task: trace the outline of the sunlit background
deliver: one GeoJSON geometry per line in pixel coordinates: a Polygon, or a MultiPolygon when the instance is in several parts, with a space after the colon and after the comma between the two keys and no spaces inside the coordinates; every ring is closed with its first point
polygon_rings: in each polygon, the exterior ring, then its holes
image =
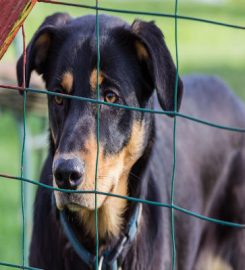
{"type": "MultiPolygon", "coordinates": [[[[188,20],[178,20],[178,43],[179,71],[181,76],[192,73],[205,73],[219,76],[245,101],[245,31],[211,24],[188,20]]],[[[22,119],[22,99],[18,94],[10,90],[0,89],[0,172],[16,176],[20,175],[22,119]]],[[[0,261],[9,262],[19,264],[21,259],[21,228],[20,185],[19,181],[0,178],[0,261]]],[[[47,111],[44,97],[29,100],[27,123],[26,159],[25,176],[37,180],[47,148],[47,111]]],[[[244,26],[245,22],[245,5],[243,0],[179,0],[178,14],[244,26]]],[[[174,14],[175,0],[132,0],[128,1],[118,0],[102,0],[98,2],[101,7],[163,13],[174,14]]],[[[58,11],[67,12],[75,17],[87,14],[95,14],[95,10],[37,3],[25,23],[26,37],[28,42],[46,16],[58,11]]],[[[0,83],[7,83],[16,85],[15,64],[22,49],[21,34],[16,39],[0,62],[0,83]]],[[[175,61],[176,61],[175,46],[174,18],[133,15],[106,12],[113,15],[121,17],[131,24],[136,17],[148,21],[154,20],[164,33],[165,39],[175,61]]],[[[81,1],[75,0],[69,2],[95,5],[94,1],[85,0],[81,1]]],[[[42,87],[38,78],[34,78],[33,87],[38,88],[42,87]]],[[[27,201],[28,207],[32,205],[32,195],[27,201]]]]}

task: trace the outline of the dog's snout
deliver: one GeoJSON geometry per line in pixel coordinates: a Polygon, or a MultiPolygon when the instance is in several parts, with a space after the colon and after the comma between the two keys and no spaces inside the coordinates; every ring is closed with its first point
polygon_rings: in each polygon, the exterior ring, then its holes
{"type": "Polygon", "coordinates": [[[83,179],[84,171],[84,166],[82,162],[79,159],[75,158],[71,159],[67,159],[59,158],[54,162],[53,171],[56,183],[59,188],[68,189],[76,189],[81,183],[83,179]]]}

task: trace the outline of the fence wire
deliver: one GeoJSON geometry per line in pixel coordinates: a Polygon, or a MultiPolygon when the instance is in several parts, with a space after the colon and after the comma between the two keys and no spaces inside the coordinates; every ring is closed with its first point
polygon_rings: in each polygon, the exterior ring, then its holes
{"type": "Polygon", "coordinates": [[[178,19],[189,20],[204,23],[233,28],[239,30],[245,30],[245,26],[240,25],[230,24],[223,22],[204,19],[180,15],[178,13],[179,0],[175,0],[175,7],[174,14],[170,14],[157,12],[145,12],[134,10],[127,10],[99,7],[98,0],[95,0],[95,6],[60,1],[38,0],[38,2],[49,4],[79,7],[79,8],[95,10],[96,14],[96,35],[97,57],[97,82],[96,87],[97,99],[88,98],[77,96],[73,96],[60,93],[56,93],[46,90],[41,90],[30,88],[26,88],[25,78],[26,50],[24,26],[22,24],[23,48],[23,77],[24,81],[21,87],[10,85],[0,85],[0,89],[11,90],[18,92],[23,91],[23,134],[21,156],[21,165],[20,176],[7,175],[0,173],[0,178],[19,181],[21,185],[21,206],[22,226],[21,243],[22,265],[0,262],[0,265],[17,269],[25,269],[36,270],[40,268],[29,267],[27,262],[25,262],[25,250],[26,240],[25,229],[26,225],[25,210],[25,203],[24,184],[31,184],[54,191],[58,191],[66,193],[74,193],[95,194],[95,208],[96,244],[95,252],[96,256],[96,269],[98,269],[99,257],[99,222],[97,204],[97,195],[103,195],[110,196],[134,202],[167,208],[171,210],[171,226],[172,248],[172,270],[175,270],[176,260],[176,247],[175,234],[174,211],[178,211],[190,216],[206,221],[226,226],[245,229],[245,224],[241,224],[213,218],[191,211],[175,204],[174,199],[175,176],[176,168],[176,146],[177,118],[182,118],[215,128],[226,130],[232,132],[239,132],[244,133],[245,129],[230,126],[226,126],[211,122],[188,115],[177,112],[177,92],[179,67],[178,44],[178,19]],[[174,111],[168,111],[156,110],[127,106],[119,104],[105,102],[100,100],[99,78],[100,62],[100,41],[99,18],[98,20],[99,11],[103,11],[115,13],[120,13],[138,15],[143,15],[157,17],[165,17],[174,19],[175,31],[175,47],[176,69],[176,74],[174,94],[174,111]],[[171,193],[170,204],[147,200],[144,199],[98,191],[97,186],[98,171],[100,144],[100,108],[102,104],[107,106],[111,106],[128,110],[140,111],[146,113],[151,113],[163,115],[169,115],[173,116],[173,159],[172,164],[171,193]],[[97,104],[96,135],[97,147],[95,177],[95,183],[94,190],[84,191],[62,189],[47,185],[34,180],[23,177],[23,169],[25,166],[24,158],[25,154],[26,134],[26,110],[27,96],[29,92],[39,94],[58,96],[69,99],[74,99],[86,102],[97,104]]]}
{"type": "MultiPolygon", "coordinates": [[[[22,255],[22,267],[26,266],[25,265],[25,245],[26,243],[25,238],[26,240],[25,233],[26,222],[25,213],[25,205],[24,186],[25,182],[21,181],[21,203],[22,223],[22,237],[21,241],[22,255]]],[[[24,165],[25,155],[26,134],[26,109],[27,95],[27,91],[24,91],[23,98],[23,140],[21,154],[21,168],[20,166],[21,172],[20,171],[21,177],[23,177],[24,169],[25,163],[24,165]]],[[[23,47],[23,68],[22,66],[23,72],[23,87],[26,87],[26,41],[25,34],[24,25],[22,25],[23,47]]]]}

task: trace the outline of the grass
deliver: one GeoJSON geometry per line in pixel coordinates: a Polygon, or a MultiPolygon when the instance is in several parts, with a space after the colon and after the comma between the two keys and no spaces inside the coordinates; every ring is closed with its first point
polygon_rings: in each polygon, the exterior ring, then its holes
{"type": "MultiPolygon", "coordinates": [[[[7,261],[13,261],[14,263],[18,262],[18,257],[20,246],[20,218],[19,203],[20,199],[19,190],[19,186],[20,184],[16,181],[2,180],[1,178],[0,185],[0,211],[1,215],[0,226],[0,260],[7,261]]],[[[17,175],[19,172],[20,157],[19,152],[19,143],[17,133],[17,129],[15,128],[13,116],[7,113],[5,113],[0,116],[1,119],[0,124],[1,135],[0,138],[0,169],[1,173],[17,175]]]]}
{"type": "MultiPolygon", "coordinates": [[[[235,92],[245,100],[245,91],[244,93],[245,78],[244,74],[245,68],[245,31],[208,24],[183,20],[178,20],[178,41],[180,74],[199,73],[214,74],[219,76],[229,84],[235,92]]],[[[0,179],[0,211],[1,215],[0,224],[0,261],[16,263],[20,263],[20,228],[21,224],[20,207],[20,198],[19,185],[18,181],[0,179]]],[[[180,1],[179,10],[179,14],[224,22],[234,24],[245,25],[245,7],[241,1],[226,1],[222,4],[216,4],[208,5],[203,2],[191,1],[180,1]]],[[[0,115],[0,172],[18,176],[20,172],[20,147],[16,125],[13,114],[7,111],[0,115]]],[[[46,16],[58,11],[64,12],[68,12],[74,16],[78,16],[90,13],[94,14],[93,10],[57,6],[42,3],[38,3],[26,21],[25,25],[27,40],[29,40],[37,28],[46,16]]],[[[159,12],[174,14],[174,1],[144,0],[119,1],[111,0],[104,0],[99,3],[104,7],[133,10],[159,12]]],[[[125,15],[114,13],[131,23],[136,18],[147,20],[155,20],[157,25],[161,28],[164,33],[166,41],[175,59],[174,20],[170,18],[154,18],[150,16],[141,16],[125,15]]],[[[29,124],[36,133],[40,130],[39,123],[35,118],[29,117],[29,124]]],[[[11,47],[2,61],[4,62],[13,61],[14,50],[11,47]]],[[[94,1],[84,0],[83,4],[94,5],[94,1]]],[[[81,3],[81,1],[72,0],[73,3],[81,3]]],[[[6,268],[0,267],[1,270],[6,268]]]]}

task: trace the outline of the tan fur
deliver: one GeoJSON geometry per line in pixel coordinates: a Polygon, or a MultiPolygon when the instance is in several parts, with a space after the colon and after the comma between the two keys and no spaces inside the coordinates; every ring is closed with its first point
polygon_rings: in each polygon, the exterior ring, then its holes
{"type": "Polygon", "coordinates": [[[149,55],[146,48],[145,47],[141,42],[137,41],[136,40],[135,45],[136,49],[138,58],[141,60],[145,60],[149,58],[149,55]]]}
{"type": "MultiPolygon", "coordinates": [[[[93,71],[91,73],[89,83],[90,81],[90,86],[92,90],[96,90],[97,84],[97,69],[93,69],[93,71]]],[[[100,86],[103,81],[104,79],[102,72],[100,71],[98,75],[98,83],[100,86]]]]}
{"type": "Polygon", "coordinates": [[[37,61],[41,62],[45,60],[43,59],[46,59],[48,50],[50,46],[51,41],[49,36],[46,32],[45,34],[41,35],[36,42],[35,45],[37,49],[36,57],[37,61]]]}
{"type": "Polygon", "coordinates": [[[61,83],[61,85],[67,94],[70,94],[72,90],[73,83],[74,77],[73,79],[73,74],[69,71],[65,72],[62,76],[61,83]]]}
{"type": "Polygon", "coordinates": [[[35,46],[40,47],[38,46],[43,46],[48,47],[50,44],[50,36],[46,33],[45,33],[41,35],[37,40],[35,44],[35,46]]]}
{"type": "MultiPolygon", "coordinates": [[[[101,144],[100,147],[98,166],[97,190],[103,192],[116,194],[126,196],[128,191],[128,177],[130,170],[139,157],[142,156],[144,139],[144,125],[136,121],[133,126],[130,140],[127,146],[119,153],[114,155],[108,156],[103,156],[103,147],[101,144]]],[[[118,235],[123,225],[123,214],[127,206],[127,200],[105,195],[97,195],[97,204],[99,220],[99,234],[102,239],[107,235],[118,235]]],[[[62,158],[66,159],[78,157],[85,162],[85,171],[84,180],[78,189],[85,191],[90,191],[95,189],[95,175],[96,167],[97,145],[96,139],[94,134],[91,134],[86,142],[85,149],[78,153],[66,154],[62,154],[62,158]]],[[[77,211],[86,230],[92,237],[95,237],[95,194],[91,193],[92,194],[74,194],[74,203],[81,205],[84,207],[79,209],[71,203],[70,209],[73,211],[77,211]]],[[[57,207],[61,209],[64,202],[62,198],[65,198],[61,192],[55,192],[57,207]]],[[[55,159],[59,158],[59,154],[57,152],[55,159]]]]}
{"type": "MultiPolygon", "coordinates": [[[[124,175],[120,175],[124,170],[122,162],[121,155],[113,157],[103,157],[103,149],[101,146],[99,156],[99,163],[97,183],[97,190],[104,192],[109,192],[127,196],[127,180],[124,175]]],[[[122,219],[122,215],[126,207],[126,200],[101,195],[97,195],[97,207],[99,207],[98,213],[99,217],[99,231],[100,237],[104,237],[107,234],[117,235],[121,229],[122,219]]],[[[97,147],[96,140],[92,137],[87,143],[87,149],[89,150],[82,154],[83,159],[87,165],[85,169],[86,175],[85,179],[87,179],[82,187],[83,190],[93,190],[95,186],[95,176],[97,147]]],[[[95,237],[95,215],[94,210],[95,194],[88,194],[90,195],[85,195],[84,200],[86,200],[87,208],[82,209],[80,213],[83,222],[88,233],[95,237]]]]}
{"type": "MultiPolygon", "coordinates": [[[[106,192],[109,192],[100,188],[100,181],[106,181],[106,179],[100,179],[100,175],[106,175],[108,170],[113,176],[114,174],[117,181],[111,183],[112,188],[111,193],[118,194],[118,195],[127,196],[128,182],[128,175],[132,167],[136,161],[141,155],[143,150],[144,132],[144,126],[137,122],[133,126],[132,131],[131,138],[127,146],[118,154],[110,157],[102,158],[100,154],[99,162],[99,166],[100,170],[98,180],[98,190],[106,192]]],[[[115,198],[117,197],[108,196],[105,202],[99,210],[98,212],[99,220],[99,234],[102,238],[108,235],[118,235],[122,228],[123,222],[123,214],[126,209],[127,201],[123,199],[115,198]]],[[[81,213],[81,219],[86,227],[88,233],[95,237],[95,215],[94,210],[82,209],[81,213]]],[[[106,196],[98,195],[96,200],[100,201],[99,197],[104,197],[106,196]]],[[[94,172],[92,167],[91,169],[91,173],[94,172]]],[[[92,200],[94,200],[94,196],[93,194],[92,200]]]]}
{"type": "Polygon", "coordinates": [[[55,144],[56,144],[56,138],[52,129],[51,127],[50,129],[52,138],[55,144]]]}
{"type": "MultiPolygon", "coordinates": [[[[117,236],[122,228],[123,222],[123,214],[126,209],[127,202],[126,200],[113,197],[107,197],[105,203],[98,210],[99,230],[99,234],[100,238],[104,238],[106,235],[113,236],[111,235],[117,236]]],[[[88,234],[95,238],[96,233],[95,220],[95,212],[93,209],[92,211],[84,208],[80,212],[81,219],[84,225],[88,234]]],[[[127,196],[127,181],[126,177],[122,177],[119,182],[118,187],[111,191],[111,193],[120,194],[118,195],[127,196]]]]}
{"type": "Polygon", "coordinates": [[[202,254],[200,259],[196,268],[196,270],[233,270],[233,268],[226,262],[222,258],[211,253],[206,252],[202,254]]]}

